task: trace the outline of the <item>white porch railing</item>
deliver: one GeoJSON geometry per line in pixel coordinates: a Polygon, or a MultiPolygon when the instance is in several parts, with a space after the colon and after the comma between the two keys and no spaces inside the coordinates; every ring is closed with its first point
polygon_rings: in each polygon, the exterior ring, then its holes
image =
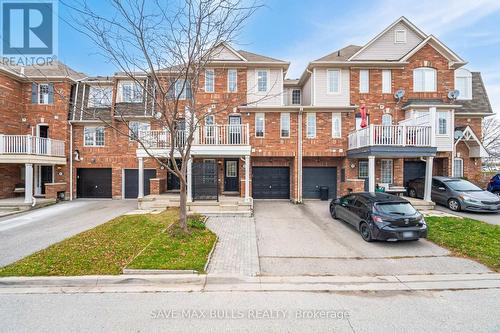
{"type": "Polygon", "coordinates": [[[368,127],[351,132],[348,137],[348,149],[354,149],[369,146],[404,146],[427,147],[431,146],[431,126],[418,126],[396,125],[369,125],[368,127]]]}
{"type": "Polygon", "coordinates": [[[0,134],[0,154],[15,154],[20,155],[22,154],[61,157],[65,157],[65,145],[64,141],[28,135],[8,135],[0,134]]]}
{"type": "MultiPolygon", "coordinates": [[[[201,126],[196,129],[193,136],[193,145],[249,145],[249,124],[229,124],[225,125],[215,125],[201,126]]],[[[170,132],[166,130],[148,130],[139,132],[139,138],[144,145],[148,148],[166,148],[172,146],[172,140],[170,132]]],[[[188,135],[187,131],[177,131],[175,141],[175,147],[181,147],[185,145],[188,135]]]]}

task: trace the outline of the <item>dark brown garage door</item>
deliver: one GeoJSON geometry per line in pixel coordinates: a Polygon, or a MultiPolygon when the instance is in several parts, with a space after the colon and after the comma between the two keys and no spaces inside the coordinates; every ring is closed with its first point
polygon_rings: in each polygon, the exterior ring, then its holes
{"type": "Polygon", "coordinates": [[[258,199],[290,199],[290,171],[288,167],[252,167],[252,188],[253,198],[258,199]]]}
{"type": "Polygon", "coordinates": [[[319,188],[322,186],[327,186],[329,189],[329,199],[336,198],[337,172],[336,167],[303,167],[303,181],[302,179],[303,187],[303,198],[314,199],[320,199],[320,193],[319,188]]]}
{"type": "MultiPolygon", "coordinates": [[[[125,181],[124,186],[124,198],[138,198],[138,169],[125,169],[124,172],[125,181]]],[[[144,169],[144,177],[143,181],[144,187],[144,195],[150,195],[150,179],[156,177],[156,169],[144,169]]]]}
{"type": "Polygon", "coordinates": [[[111,168],[77,168],[77,198],[112,198],[112,172],[111,168]]]}

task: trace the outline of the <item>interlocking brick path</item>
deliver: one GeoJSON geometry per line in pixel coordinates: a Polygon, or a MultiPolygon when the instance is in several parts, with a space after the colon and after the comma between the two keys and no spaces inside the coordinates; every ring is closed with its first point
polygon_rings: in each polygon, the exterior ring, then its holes
{"type": "Polygon", "coordinates": [[[207,222],[207,227],[218,235],[218,242],[209,264],[208,269],[208,273],[226,274],[239,274],[247,276],[256,276],[259,272],[259,265],[255,225],[254,217],[210,217],[207,222]]]}

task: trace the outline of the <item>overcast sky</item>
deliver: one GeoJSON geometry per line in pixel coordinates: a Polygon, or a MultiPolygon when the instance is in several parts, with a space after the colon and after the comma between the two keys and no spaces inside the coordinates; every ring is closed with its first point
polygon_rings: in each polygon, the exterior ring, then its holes
{"type": "MultiPolygon", "coordinates": [[[[500,0],[414,0],[410,1],[400,0],[343,1],[327,0],[267,0],[262,8],[250,19],[242,32],[236,49],[244,49],[291,62],[288,78],[296,78],[300,76],[308,62],[350,44],[363,45],[400,16],[405,16],[427,34],[433,34],[468,62],[466,67],[471,70],[482,72],[493,108],[497,113],[500,107],[500,0]]],[[[59,58],[75,69],[93,75],[110,75],[116,70],[106,64],[88,39],[73,29],[61,19],[59,33],[59,58]]],[[[87,0],[100,5],[100,0],[87,0]]],[[[60,8],[60,15],[64,17],[64,8],[60,8]]]]}

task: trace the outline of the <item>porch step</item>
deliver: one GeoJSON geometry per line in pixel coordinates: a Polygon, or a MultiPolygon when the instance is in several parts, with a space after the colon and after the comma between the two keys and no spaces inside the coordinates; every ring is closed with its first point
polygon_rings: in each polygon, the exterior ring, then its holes
{"type": "Polygon", "coordinates": [[[420,199],[413,198],[407,197],[403,197],[411,203],[414,208],[420,211],[423,210],[433,210],[435,207],[435,203],[431,201],[427,201],[420,199]]]}

